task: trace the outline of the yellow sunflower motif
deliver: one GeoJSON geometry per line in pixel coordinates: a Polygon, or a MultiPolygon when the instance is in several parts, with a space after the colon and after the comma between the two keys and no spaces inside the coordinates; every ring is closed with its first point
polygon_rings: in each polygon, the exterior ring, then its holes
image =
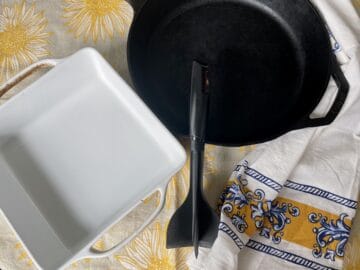
{"type": "Polygon", "coordinates": [[[124,254],[115,255],[115,259],[120,262],[123,267],[130,270],[187,270],[186,260],[188,255],[191,250],[190,248],[174,249],[166,249],[166,226],[162,226],[160,222],[156,222],[151,226],[149,227],[127,246],[124,254]]]}
{"type": "MultiPolygon", "coordinates": [[[[181,170],[175,175],[171,178],[167,187],[165,205],[165,209],[168,210],[175,209],[181,206],[185,199],[187,195],[189,188],[190,163],[189,155],[187,155],[187,159],[185,164],[181,170]]],[[[156,205],[159,205],[160,201],[160,197],[158,193],[154,193],[148,197],[143,200],[143,204],[149,204],[155,202],[156,205]]]]}
{"type": "MultiPolygon", "coordinates": [[[[355,231],[355,233],[352,232],[352,237],[350,237],[349,241],[346,245],[345,251],[344,264],[343,269],[346,270],[356,270],[360,269],[360,255],[359,251],[360,243],[360,228],[357,223],[355,226],[357,226],[357,231],[355,231]]],[[[352,228],[356,230],[356,228],[356,227],[352,228]]]]}
{"type": "MultiPolygon", "coordinates": [[[[186,162],[184,166],[176,175],[172,177],[169,183],[167,188],[165,210],[176,209],[181,206],[185,199],[188,194],[189,187],[190,167],[190,154],[188,153],[188,157],[186,162]]],[[[209,190],[215,187],[213,185],[216,182],[213,178],[217,176],[218,172],[217,163],[217,146],[213,145],[206,145],[206,148],[204,156],[204,176],[203,181],[205,190],[209,190]]],[[[152,203],[155,199],[157,206],[160,201],[159,195],[155,193],[142,201],[146,204],[152,203]]],[[[250,147],[242,147],[241,153],[246,153],[254,148],[250,147]]]]}
{"type": "Polygon", "coordinates": [[[43,12],[36,12],[35,3],[29,6],[26,5],[25,1],[13,4],[12,6],[0,5],[0,83],[9,78],[20,70],[41,58],[49,55],[48,47],[49,43],[48,39],[51,34],[46,30],[48,23],[43,12]]]}
{"type": "Polygon", "coordinates": [[[165,207],[167,210],[179,208],[185,200],[188,193],[189,187],[190,181],[189,183],[190,167],[190,159],[188,158],[184,166],[171,180],[168,185],[167,189],[165,207]]]}
{"type": "MultiPolygon", "coordinates": [[[[167,210],[179,208],[185,200],[188,194],[189,187],[190,167],[190,157],[188,153],[188,157],[184,166],[177,174],[172,177],[168,185],[166,195],[165,209],[167,210]]],[[[205,168],[204,169],[204,177],[206,180],[206,177],[217,172],[215,164],[215,159],[214,152],[215,146],[208,145],[205,152],[204,159],[205,168]]],[[[157,206],[160,201],[160,197],[155,193],[143,200],[144,204],[148,204],[156,200],[157,206]]]]}
{"type": "Polygon", "coordinates": [[[243,146],[239,148],[240,154],[241,152],[244,156],[245,155],[250,152],[256,149],[256,145],[251,145],[247,146],[243,146]]]}
{"type": "Polygon", "coordinates": [[[16,242],[15,249],[16,253],[18,253],[17,258],[17,260],[22,261],[25,265],[29,267],[33,266],[33,263],[31,259],[28,255],[27,253],[20,242],[18,242],[17,244],[16,242]]]}
{"type": "Polygon", "coordinates": [[[64,12],[64,17],[66,20],[66,25],[69,27],[70,31],[74,33],[76,38],[82,36],[85,42],[90,38],[96,43],[100,36],[103,41],[108,37],[113,38],[115,33],[119,33],[123,37],[131,22],[133,14],[133,11],[130,5],[124,0],[64,0],[65,3],[63,8],[64,12]]]}
{"type": "Polygon", "coordinates": [[[358,10],[359,12],[360,10],[360,0],[352,0],[352,1],[354,5],[358,10]]]}

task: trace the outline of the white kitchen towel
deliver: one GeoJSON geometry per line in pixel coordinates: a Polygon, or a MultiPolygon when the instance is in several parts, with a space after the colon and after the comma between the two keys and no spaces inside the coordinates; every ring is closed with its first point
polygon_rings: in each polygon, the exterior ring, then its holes
{"type": "MultiPolygon", "coordinates": [[[[277,197],[282,187],[297,164],[306,149],[302,145],[311,140],[315,133],[315,129],[308,129],[300,133],[291,132],[274,141],[258,145],[255,150],[249,153],[241,163],[236,166],[229,180],[219,204],[221,215],[218,237],[208,255],[206,250],[202,249],[198,259],[193,258],[189,260],[189,265],[190,269],[236,269],[237,265],[237,256],[241,249],[243,249],[250,238],[255,232],[249,225],[246,220],[250,211],[252,200],[265,200],[272,201],[277,197]],[[292,139],[291,145],[287,142],[292,139]],[[286,156],[286,162],[283,161],[286,156]],[[250,232],[248,228],[252,229],[250,232]]],[[[262,220],[259,219],[259,227],[262,220]]]]}
{"type": "MultiPolygon", "coordinates": [[[[273,141],[260,145],[235,167],[219,204],[221,215],[218,237],[210,250],[201,249],[199,258],[190,257],[188,263],[190,269],[227,269],[252,269],[341,269],[345,245],[349,237],[352,219],[355,214],[359,192],[360,100],[360,53],[358,40],[360,21],[351,0],[340,0],[319,1],[314,0],[325,17],[337,40],[334,44],[339,62],[344,63],[342,67],[350,85],[350,93],[341,114],[334,123],[326,127],[291,132],[273,141]]],[[[320,115],[326,111],[336,90],[333,80],[328,88],[327,94],[315,112],[320,115]]]]}

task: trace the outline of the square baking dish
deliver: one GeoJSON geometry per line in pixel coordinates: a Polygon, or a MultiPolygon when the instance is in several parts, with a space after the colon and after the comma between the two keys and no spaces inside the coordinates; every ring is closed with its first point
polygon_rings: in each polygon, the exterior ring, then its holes
{"type": "Polygon", "coordinates": [[[129,241],[149,223],[161,210],[165,195],[165,188],[169,180],[184,164],[186,156],[183,148],[126,83],[94,49],[86,48],[59,62],[56,66],[6,103],[0,107],[0,206],[8,221],[31,255],[37,266],[47,270],[63,268],[72,262],[84,257],[102,257],[111,254],[129,241]],[[143,199],[156,190],[161,191],[161,203],[148,220],[131,236],[108,251],[103,253],[94,251],[90,248],[107,229],[126,215],[143,199]]]}

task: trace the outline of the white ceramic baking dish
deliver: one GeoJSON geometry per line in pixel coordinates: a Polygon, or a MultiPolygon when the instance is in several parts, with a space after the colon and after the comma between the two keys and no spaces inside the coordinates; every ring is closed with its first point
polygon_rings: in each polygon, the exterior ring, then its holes
{"type": "Polygon", "coordinates": [[[13,78],[0,89],[4,91],[39,67],[49,65],[57,65],[6,103],[0,107],[0,206],[10,224],[25,246],[37,266],[47,270],[62,269],[74,261],[84,257],[102,257],[113,253],[128,242],[148,224],[159,212],[163,206],[165,195],[165,188],[172,175],[182,167],[185,160],[185,153],[182,147],[133,91],[95,50],[86,48],[63,60],[44,60],[31,66],[13,78]],[[105,230],[129,213],[141,200],[156,190],[161,192],[161,202],[157,209],[141,227],[131,236],[106,252],[98,252],[90,248],[105,230]]]}

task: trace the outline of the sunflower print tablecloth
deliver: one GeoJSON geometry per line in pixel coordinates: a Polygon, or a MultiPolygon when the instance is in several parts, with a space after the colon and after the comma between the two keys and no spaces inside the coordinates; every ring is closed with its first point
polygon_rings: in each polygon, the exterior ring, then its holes
{"type": "MultiPolygon", "coordinates": [[[[130,83],[130,77],[127,69],[126,52],[126,40],[129,27],[133,17],[133,11],[130,5],[124,0],[40,0],[36,1],[14,0],[0,0],[0,84],[14,74],[35,61],[48,57],[55,58],[60,58],[71,54],[83,47],[90,46],[95,48],[105,57],[124,79],[130,83]]],[[[187,269],[186,259],[191,249],[185,248],[174,250],[167,250],[165,246],[167,225],[171,216],[184,200],[186,196],[189,183],[189,161],[183,169],[171,179],[168,189],[165,208],[156,220],[149,226],[136,238],[124,248],[113,255],[103,259],[85,259],[74,263],[67,269],[132,269],[169,270],[176,269],[183,270],[187,269]]],[[[233,167],[252,147],[234,148],[227,148],[208,145],[206,149],[205,184],[206,195],[214,207],[233,167]]],[[[22,246],[5,222],[4,218],[0,214],[0,269],[4,270],[37,269],[22,246]]],[[[106,250],[131,233],[134,228],[138,227],[155,208],[158,202],[157,193],[148,198],[145,198],[141,205],[121,222],[112,228],[95,244],[95,249],[106,250]]],[[[348,245],[345,269],[360,269],[360,220],[354,224],[353,236],[348,245]]],[[[24,86],[21,85],[0,98],[1,105],[24,86]]],[[[31,79],[36,79],[36,73],[31,79]]]]}

